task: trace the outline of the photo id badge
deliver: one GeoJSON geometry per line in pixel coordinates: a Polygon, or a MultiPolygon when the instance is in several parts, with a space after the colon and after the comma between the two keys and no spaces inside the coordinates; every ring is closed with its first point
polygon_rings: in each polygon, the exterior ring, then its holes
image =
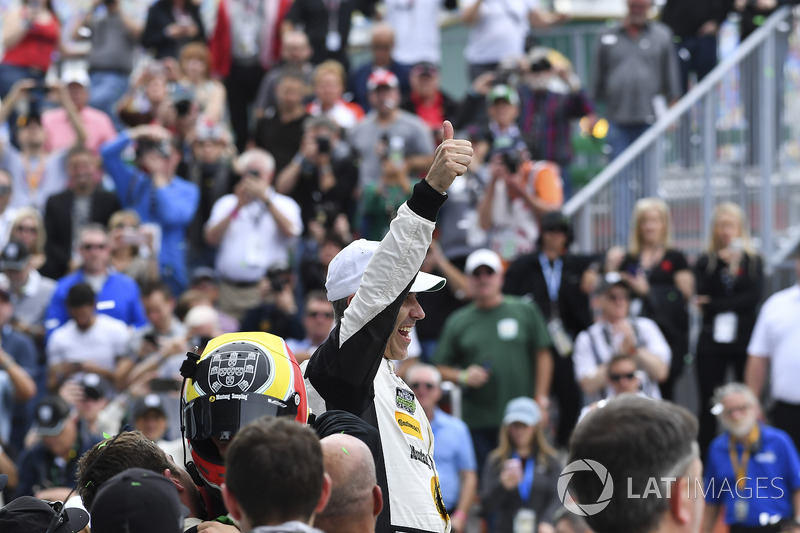
{"type": "Polygon", "coordinates": [[[341,34],[337,31],[329,31],[326,36],[326,47],[329,51],[336,52],[340,50],[341,46],[341,34]]]}
{"type": "Polygon", "coordinates": [[[715,342],[723,344],[728,344],[732,343],[736,340],[738,323],[738,318],[736,314],[732,312],[727,312],[716,315],[713,328],[713,338],[715,342]]]}
{"type": "Polygon", "coordinates": [[[736,520],[740,523],[745,521],[747,518],[749,509],[749,505],[747,501],[742,499],[736,499],[734,506],[734,511],[736,520]]]}
{"type": "Polygon", "coordinates": [[[561,357],[567,357],[573,352],[573,344],[571,339],[565,330],[562,321],[558,318],[554,318],[549,321],[547,325],[553,345],[558,353],[561,357]]]}

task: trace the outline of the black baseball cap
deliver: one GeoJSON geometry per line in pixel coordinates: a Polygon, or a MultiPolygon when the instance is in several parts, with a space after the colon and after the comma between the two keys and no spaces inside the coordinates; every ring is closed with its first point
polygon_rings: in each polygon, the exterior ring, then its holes
{"type": "Polygon", "coordinates": [[[112,477],[102,485],[94,500],[91,510],[93,533],[118,533],[124,531],[130,533],[183,533],[183,519],[190,515],[188,508],[181,503],[178,492],[173,483],[161,474],[140,468],[131,468],[112,477]]]}
{"type": "MultiPolygon", "coordinates": [[[[56,515],[61,511],[62,502],[46,502],[30,496],[22,496],[12,501],[0,509],[0,531],[6,532],[35,533],[45,533],[56,515]]],[[[70,507],[65,509],[53,533],[77,533],[84,529],[89,523],[89,514],[83,509],[70,507]]]]}
{"type": "Polygon", "coordinates": [[[68,403],[60,396],[56,395],[49,395],[42,399],[36,407],[34,424],[33,426],[37,434],[41,436],[57,436],[62,432],[66,423],[72,414],[72,410],[68,403]]]}
{"type": "Polygon", "coordinates": [[[93,373],[87,373],[82,376],[80,382],[84,391],[85,396],[89,399],[95,400],[108,397],[110,384],[100,375],[93,373]]]}
{"type": "Polygon", "coordinates": [[[19,271],[24,269],[28,261],[29,255],[29,251],[25,245],[19,241],[13,240],[7,243],[0,254],[0,270],[4,271],[9,270],[19,271]]]}
{"type": "Polygon", "coordinates": [[[570,221],[568,217],[559,211],[546,212],[542,217],[540,226],[542,231],[562,231],[566,233],[570,233],[570,221]]]}
{"type": "Polygon", "coordinates": [[[190,282],[190,286],[193,286],[203,281],[210,281],[216,284],[219,280],[219,276],[215,269],[208,267],[201,266],[196,268],[192,271],[190,282]]]}
{"type": "Polygon", "coordinates": [[[157,394],[148,394],[137,399],[132,408],[132,415],[134,420],[138,418],[148,411],[152,409],[159,411],[163,416],[167,415],[165,406],[161,397],[157,394]]]}

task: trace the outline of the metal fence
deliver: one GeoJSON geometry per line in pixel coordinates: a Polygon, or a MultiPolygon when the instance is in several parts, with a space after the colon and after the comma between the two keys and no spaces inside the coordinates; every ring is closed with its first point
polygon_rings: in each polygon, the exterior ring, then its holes
{"type": "MultiPolygon", "coordinates": [[[[575,218],[578,243],[583,251],[602,251],[616,244],[624,245],[634,202],[642,197],[657,196],[667,202],[673,215],[674,245],[692,257],[704,250],[710,229],[709,224],[714,205],[722,201],[732,201],[744,208],[752,236],[765,258],[769,273],[791,267],[786,257],[800,238],[796,230],[800,225],[800,99],[790,97],[800,93],[800,44],[790,8],[781,8],[639,138],[564,206],[564,211],[575,218]]],[[[784,285],[784,276],[774,276],[777,285],[784,285]]]]}

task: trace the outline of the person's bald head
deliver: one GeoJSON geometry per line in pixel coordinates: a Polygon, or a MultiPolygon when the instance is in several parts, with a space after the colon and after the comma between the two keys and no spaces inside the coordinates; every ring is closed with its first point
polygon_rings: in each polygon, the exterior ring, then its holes
{"type": "Polygon", "coordinates": [[[375,464],[369,448],[360,439],[340,432],[321,439],[320,443],[322,447],[324,466],[332,481],[331,497],[324,511],[315,517],[315,526],[329,533],[336,533],[342,531],[356,531],[353,524],[363,524],[365,529],[374,530],[374,523],[382,508],[382,494],[377,482],[375,464]]]}

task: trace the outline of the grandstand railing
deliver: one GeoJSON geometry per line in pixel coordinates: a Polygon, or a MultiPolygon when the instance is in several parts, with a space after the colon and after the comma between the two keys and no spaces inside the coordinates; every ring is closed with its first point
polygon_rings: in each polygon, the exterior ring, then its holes
{"type": "MultiPolygon", "coordinates": [[[[565,213],[575,217],[577,242],[583,251],[602,251],[616,244],[626,245],[620,232],[621,221],[629,221],[633,204],[638,198],[654,196],[664,199],[670,207],[674,226],[673,245],[693,257],[705,249],[710,229],[709,222],[714,206],[721,201],[733,201],[744,208],[755,243],[765,257],[768,271],[778,286],[784,286],[791,277],[784,275],[792,263],[786,259],[800,238],[800,97],[800,46],[790,8],[784,7],[772,14],[763,25],[719,63],[716,68],[656,121],[636,142],[609,164],[564,206],[565,213]]],[[[585,61],[575,61],[578,70],[585,61]]]]}

